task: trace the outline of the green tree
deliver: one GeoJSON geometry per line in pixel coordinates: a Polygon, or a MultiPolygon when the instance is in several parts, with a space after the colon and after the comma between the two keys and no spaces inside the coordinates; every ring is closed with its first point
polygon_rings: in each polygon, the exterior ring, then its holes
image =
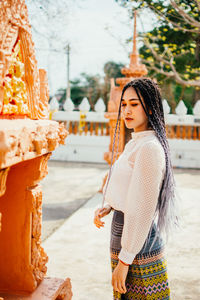
{"type": "Polygon", "coordinates": [[[110,88],[111,88],[110,83],[110,79],[113,78],[115,79],[119,77],[123,77],[125,76],[121,74],[121,70],[123,66],[124,68],[124,64],[120,63],[117,63],[113,61],[108,61],[104,66],[104,75],[105,73],[104,79],[104,83],[102,87],[102,92],[104,100],[107,106],[108,100],[109,102],[110,88]]]}
{"type": "MultiPolygon", "coordinates": [[[[132,11],[137,10],[149,9],[154,12],[158,20],[156,28],[146,33],[139,33],[139,35],[144,44],[140,51],[141,62],[145,63],[150,71],[150,74],[156,76],[159,81],[165,80],[167,84],[175,82],[181,86],[185,91],[195,91],[194,101],[200,98],[200,40],[200,0],[171,0],[167,2],[159,0],[115,0],[119,3],[132,11]],[[188,87],[193,87],[192,90],[188,87]]],[[[173,85],[175,89],[177,85],[173,85]]]]}
{"type": "MultiPolygon", "coordinates": [[[[106,105],[109,99],[110,87],[110,79],[113,78],[122,77],[121,69],[124,65],[121,63],[116,63],[112,61],[108,61],[110,62],[105,63],[103,70],[104,70],[104,75],[102,78],[99,74],[93,75],[82,73],[81,72],[80,77],[70,81],[71,93],[71,98],[74,104],[77,106],[79,105],[84,97],[87,97],[90,103],[92,111],[94,108],[94,106],[97,100],[101,97],[103,98],[106,105]]],[[[62,88],[57,91],[57,94],[61,94],[59,102],[64,103],[66,96],[66,89],[62,88]]]]}
{"type": "Polygon", "coordinates": [[[81,73],[81,78],[84,95],[87,97],[90,104],[92,110],[94,109],[94,105],[99,98],[102,97],[101,79],[100,75],[90,75],[85,73],[81,73]]]}

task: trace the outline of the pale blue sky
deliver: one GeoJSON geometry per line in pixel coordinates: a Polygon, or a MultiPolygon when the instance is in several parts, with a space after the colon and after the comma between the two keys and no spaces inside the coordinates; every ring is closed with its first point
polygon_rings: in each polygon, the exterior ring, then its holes
{"type": "MultiPolygon", "coordinates": [[[[132,36],[133,32],[133,21],[129,20],[127,9],[121,7],[113,0],[81,0],[79,6],[75,4],[69,16],[66,16],[67,22],[63,29],[71,45],[70,70],[70,78],[73,79],[79,76],[83,72],[90,74],[98,74],[103,75],[103,66],[107,61],[112,60],[116,62],[121,62],[125,64],[129,63],[128,54],[131,50],[131,45],[129,45],[124,48],[121,44],[125,44],[125,40],[132,36]],[[105,28],[108,26],[112,35],[108,33],[105,28]],[[113,34],[116,38],[112,37],[113,34]]],[[[57,89],[61,87],[66,87],[66,54],[52,52],[50,56],[50,66],[48,62],[48,53],[41,50],[43,46],[43,41],[38,39],[33,33],[36,47],[36,54],[39,68],[44,68],[49,71],[49,81],[51,94],[54,94],[57,89]]],[[[138,30],[148,30],[148,28],[152,27],[152,19],[146,12],[138,21],[138,30]],[[143,26],[141,23],[141,18],[143,21],[143,26]]]]}

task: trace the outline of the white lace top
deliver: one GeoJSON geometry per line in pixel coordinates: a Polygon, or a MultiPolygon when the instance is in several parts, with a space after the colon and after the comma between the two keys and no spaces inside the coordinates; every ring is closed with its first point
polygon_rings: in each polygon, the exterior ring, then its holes
{"type": "MultiPolygon", "coordinates": [[[[111,205],[111,207],[124,213],[124,225],[121,240],[121,245],[122,247],[118,257],[126,263],[131,264],[137,253],[141,250],[146,239],[152,222],[160,190],[164,176],[165,168],[165,155],[164,150],[156,135],[154,130],[145,130],[147,131],[131,132],[132,138],[125,146],[124,150],[116,162],[113,164],[111,177],[107,189],[105,197],[105,204],[107,203],[111,205]]],[[[106,183],[103,189],[103,194],[105,192],[106,183]]]]}

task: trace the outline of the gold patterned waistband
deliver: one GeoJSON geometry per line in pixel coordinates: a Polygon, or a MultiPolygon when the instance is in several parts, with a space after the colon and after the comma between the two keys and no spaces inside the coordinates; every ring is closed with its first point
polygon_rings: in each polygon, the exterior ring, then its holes
{"type": "MultiPolygon", "coordinates": [[[[156,251],[149,254],[141,254],[139,258],[135,257],[132,263],[132,264],[137,265],[141,265],[151,263],[156,261],[159,260],[164,257],[164,250],[162,249],[157,251],[156,251]]],[[[119,251],[113,251],[109,253],[111,254],[110,255],[111,259],[118,260],[119,251]]]]}

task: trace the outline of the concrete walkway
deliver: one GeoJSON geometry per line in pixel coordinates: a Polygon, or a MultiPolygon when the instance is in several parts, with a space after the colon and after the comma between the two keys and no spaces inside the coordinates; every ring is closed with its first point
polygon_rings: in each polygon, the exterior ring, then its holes
{"type": "Polygon", "coordinates": [[[80,209],[75,212],[53,235],[44,242],[44,247],[49,256],[48,271],[48,275],[53,276],[62,277],[60,278],[71,277],[72,287],[74,296],[73,299],[86,300],[94,300],[112,299],[111,270],[109,256],[109,240],[110,232],[111,214],[105,217],[105,223],[104,228],[98,229],[93,223],[93,213],[97,207],[99,207],[101,199],[101,195],[97,194],[80,209]]]}
{"type": "Polygon", "coordinates": [[[97,193],[102,184],[103,180],[108,168],[108,164],[94,164],[48,161],[48,170],[49,172],[46,178],[42,181],[43,195],[43,218],[42,239],[43,241],[62,225],[66,219],[70,215],[84,204],[97,193]]]}
{"type": "MultiPolygon", "coordinates": [[[[104,218],[105,224],[104,228],[98,229],[93,223],[94,210],[101,205],[102,195],[96,192],[89,200],[64,221],[62,219],[62,225],[57,225],[57,230],[43,241],[43,246],[49,257],[48,268],[48,275],[62,278],[71,277],[73,296],[73,300],[112,300],[111,272],[109,252],[110,224],[111,226],[112,212],[104,218]]],[[[200,201],[200,170],[185,170],[175,169],[175,176],[182,200],[183,230],[176,235],[174,240],[170,240],[166,248],[166,256],[168,265],[169,279],[171,290],[171,300],[200,299],[199,279],[200,281],[199,271],[200,267],[199,262],[200,219],[199,221],[200,201]]],[[[97,191],[101,184],[101,179],[106,172],[107,166],[98,166],[79,165],[79,172],[75,172],[75,176],[79,181],[79,175],[83,179],[81,172],[85,172],[87,168],[95,169],[90,173],[91,179],[87,177],[91,189],[92,181],[97,191]],[[97,179],[93,179],[96,172],[97,179]]],[[[70,186],[66,187],[64,184],[70,179],[65,176],[67,171],[69,175],[72,169],[60,166],[61,169],[64,168],[63,175],[58,175],[63,184],[60,185],[63,194],[66,188],[66,194],[70,186]]],[[[48,180],[53,184],[51,174],[57,174],[57,166],[51,165],[49,175],[46,181],[44,190],[47,194],[48,180]]],[[[53,195],[57,194],[56,187],[53,195]]],[[[81,194],[81,188],[77,187],[77,188],[81,194]]],[[[51,221],[45,221],[44,226],[46,224],[51,221]]],[[[58,203],[63,202],[59,198],[58,203]]],[[[86,187],[83,190],[88,191],[86,187]]],[[[46,201],[48,197],[46,194],[46,201]]]]}

